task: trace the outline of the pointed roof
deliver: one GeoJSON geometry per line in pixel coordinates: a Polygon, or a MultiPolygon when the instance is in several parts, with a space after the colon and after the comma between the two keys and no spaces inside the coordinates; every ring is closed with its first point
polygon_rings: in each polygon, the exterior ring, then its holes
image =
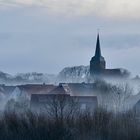
{"type": "Polygon", "coordinates": [[[100,41],[99,33],[98,33],[96,45],[95,56],[96,58],[100,58],[101,56],[100,41]]]}
{"type": "Polygon", "coordinates": [[[57,94],[55,95],[60,94],[67,94],[65,90],[62,85],[55,88],[55,89],[49,92],[49,94],[57,94]]]}

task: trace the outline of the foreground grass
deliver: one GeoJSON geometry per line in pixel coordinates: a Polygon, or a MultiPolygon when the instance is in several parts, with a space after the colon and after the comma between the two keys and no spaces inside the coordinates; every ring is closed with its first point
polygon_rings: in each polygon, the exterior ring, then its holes
{"type": "Polygon", "coordinates": [[[97,109],[92,115],[87,112],[79,114],[75,114],[78,116],[67,118],[59,118],[59,115],[57,118],[51,117],[46,116],[48,115],[42,114],[37,114],[29,112],[23,113],[18,114],[13,112],[11,113],[3,113],[0,118],[0,140],[139,140],[140,138],[140,126],[139,121],[135,113],[130,111],[130,112],[121,113],[115,114],[102,109],[97,109]]]}

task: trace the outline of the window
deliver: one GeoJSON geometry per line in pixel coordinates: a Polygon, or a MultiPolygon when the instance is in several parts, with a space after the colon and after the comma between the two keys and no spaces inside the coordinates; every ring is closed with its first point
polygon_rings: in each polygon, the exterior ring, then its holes
{"type": "Polygon", "coordinates": [[[86,108],[86,104],[82,103],[84,104],[81,104],[81,109],[85,110],[86,108]]]}

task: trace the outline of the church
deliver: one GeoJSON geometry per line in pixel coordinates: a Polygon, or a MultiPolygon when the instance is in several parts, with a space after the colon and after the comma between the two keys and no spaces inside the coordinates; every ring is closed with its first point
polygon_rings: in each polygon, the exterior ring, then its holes
{"type": "Polygon", "coordinates": [[[90,78],[95,78],[93,79],[100,78],[104,78],[102,77],[107,78],[127,78],[129,74],[127,71],[128,70],[118,68],[116,69],[107,69],[106,67],[106,63],[105,59],[102,55],[101,53],[100,40],[99,34],[98,33],[97,38],[96,46],[95,55],[91,58],[90,65],[90,78]]]}

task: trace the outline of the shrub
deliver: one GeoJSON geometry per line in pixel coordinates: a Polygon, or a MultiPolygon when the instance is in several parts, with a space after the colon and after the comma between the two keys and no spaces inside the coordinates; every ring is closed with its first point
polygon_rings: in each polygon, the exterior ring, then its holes
{"type": "Polygon", "coordinates": [[[60,140],[113,140],[118,140],[122,139],[129,140],[139,140],[140,138],[140,127],[139,120],[136,116],[134,112],[130,111],[115,114],[112,112],[108,112],[107,110],[100,108],[98,108],[93,114],[86,112],[78,115],[78,117],[68,120],[63,119],[63,121],[58,119],[56,120],[52,119],[44,114],[36,114],[29,111],[27,112],[21,113],[9,112],[5,112],[1,115],[0,122],[0,139],[5,140],[60,140]]]}

